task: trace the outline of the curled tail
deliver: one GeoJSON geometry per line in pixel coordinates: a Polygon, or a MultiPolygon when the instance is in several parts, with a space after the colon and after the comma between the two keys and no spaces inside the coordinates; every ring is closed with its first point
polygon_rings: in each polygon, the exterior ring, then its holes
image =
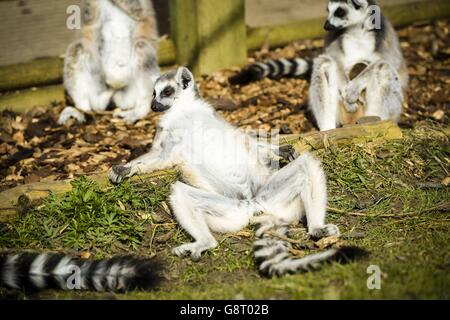
{"type": "Polygon", "coordinates": [[[85,260],[75,259],[64,254],[48,253],[39,254],[33,253],[20,253],[18,254],[0,254],[0,286],[15,289],[21,289],[31,291],[37,291],[47,289],[72,290],[89,290],[119,292],[123,292],[135,289],[148,290],[156,286],[159,281],[158,273],[161,267],[155,260],[132,256],[115,257],[103,260],[85,260]]]}
{"type": "Polygon", "coordinates": [[[273,78],[277,78],[291,76],[301,76],[307,74],[310,69],[310,64],[305,60],[300,58],[290,59],[281,58],[283,59],[269,60],[265,62],[258,62],[247,67],[236,75],[229,78],[229,83],[233,85],[245,85],[266,77],[273,78]]]}
{"type": "Polygon", "coordinates": [[[367,251],[363,249],[355,247],[345,247],[334,249],[330,249],[317,253],[308,255],[302,258],[296,258],[291,256],[290,252],[291,246],[287,241],[280,239],[277,235],[285,237],[288,232],[288,227],[282,227],[275,230],[270,234],[266,232],[263,237],[254,242],[253,248],[256,263],[260,274],[267,277],[278,276],[288,273],[294,273],[314,271],[320,268],[323,264],[331,262],[338,262],[343,264],[351,262],[368,255],[367,251]]]}

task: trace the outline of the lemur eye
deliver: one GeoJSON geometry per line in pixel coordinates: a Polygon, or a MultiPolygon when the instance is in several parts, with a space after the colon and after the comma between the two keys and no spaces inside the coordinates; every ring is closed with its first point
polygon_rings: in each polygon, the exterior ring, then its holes
{"type": "Polygon", "coordinates": [[[172,87],[169,86],[165,88],[161,93],[161,97],[169,97],[174,94],[175,91],[173,87],[172,87]]]}
{"type": "Polygon", "coordinates": [[[342,18],[346,16],[347,14],[346,10],[340,7],[341,8],[339,8],[335,11],[334,16],[338,18],[342,18]]]}

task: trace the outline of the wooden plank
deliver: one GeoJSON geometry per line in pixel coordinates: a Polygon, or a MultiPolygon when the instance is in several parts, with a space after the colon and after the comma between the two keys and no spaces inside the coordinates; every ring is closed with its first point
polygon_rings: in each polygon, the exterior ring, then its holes
{"type": "Polygon", "coordinates": [[[64,90],[63,85],[53,85],[51,86],[47,86],[29,89],[24,90],[0,96],[0,110],[12,110],[20,113],[28,111],[37,106],[48,107],[51,103],[55,102],[57,103],[65,101],[64,90]]]}
{"type": "Polygon", "coordinates": [[[245,21],[245,0],[171,0],[171,24],[172,35],[175,45],[178,64],[189,66],[197,76],[233,66],[240,66],[245,64],[247,55],[245,21]]]}
{"type": "Polygon", "coordinates": [[[30,62],[17,64],[15,65],[0,66],[0,91],[7,91],[28,88],[36,86],[43,86],[53,84],[57,84],[62,82],[62,78],[63,60],[59,58],[49,58],[47,59],[41,59],[30,62]]]}

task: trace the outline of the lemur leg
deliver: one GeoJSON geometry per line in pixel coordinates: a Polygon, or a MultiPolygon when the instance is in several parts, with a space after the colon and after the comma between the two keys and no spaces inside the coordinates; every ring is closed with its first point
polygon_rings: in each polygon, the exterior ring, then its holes
{"type": "MultiPolygon", "coordinates": [[[[102,111],[106,109],[111,99],[113,92],[107,88],[103,81],[99,62],[94,58],[94,54],[88,49],[86,45],[81,42],[76,42],[69,47],[66,56],[64,70],[64,86],[74,102],[74,107],[83,112],[102,111]]],[[[65,123],[70,117],[74,117],[81,121],[85,119],[71,109],[67,109],[60,117],[58,122],[61,124],[65,123]]]]}
{"type": "Polygon", "coordinates": [[[154,85],[160,73],[159,67],[157,61],[157,53],[154,45],[150,42],[146,40],[140,40],[136,42],[132,59],[131,64],[135,70],[133,79],[127,87],[115,94],[114,99],[117,106],[122,110],[115,111],[114,116],[123,118],[126,123],[133,123],[145,117],[150,111],[152,97],[154,85]]]}
{"type": "Polygon", "coordinates": [[[275,220],[274,224],[277,225],[289,224],[297,222],[306,216],[308,232],[313,238],[320,238],[340,234],[337,226],[330,224],[325,224],[327,198],[326,179],[325,174],[319,161],[309,154],[303,154],[291,163],[275,173],[271,177],[266,184],[257,195],[257,202],[263,206],[265,212],[274,216],[275,220]]]}
{"type": "Polygon", "coordinates": [[[395,69],[390,64],[383,62],[381,62],[376,65],[374,69],[366,91],[367,101],[367,107],[366,116],[378,116],[383,120],[392,119],[390,120],[398,121],[402,112],[403,102],[404,98],[402,86],[399,75],[395,69]]]}
{"type": "Polygon", "coordinates": [[[192,187],[180,182],[178,182],[173,185],[170,199],[173,212],[179,224],[185,230],[194,238],[194,242],[182,245],[173,249],[172,253],[178,256],[183,256],[190,253],[193,260],[198,260],[203,252],[214,247],[218,244],[210,230],[223,233],[232,232],[236,232],[248,225],[252,211],[252,206],[246,202],[228,198],[221,195],[208,192],[192,187]]]}
{"type": "Polygon", "coordinates": [[[313,69],[309,94],[309,102],[310,108],[317,122],[318,126],[321,131],[335,129],[339,123],[338,122],[339,103],[340,99],[339,88],[342,82],[345,77],[335,61],[329,56],[325,55],[321,55],[314,60],[313,69]]]}

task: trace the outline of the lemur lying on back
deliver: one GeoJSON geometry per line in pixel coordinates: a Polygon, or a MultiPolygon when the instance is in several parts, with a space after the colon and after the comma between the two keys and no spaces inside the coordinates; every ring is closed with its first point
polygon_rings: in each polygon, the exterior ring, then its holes
{"type": "Polygon", "coordinates": [[[72,116],[82,123],[85,118],[83,113],[104,111],[112,100],[119,109],[114,115],[123,118],[127,123],[132,123],[146,116],[150,110],[151,96],[153,89],[154,82],[159,75],[159,68],[157,60],[158,35],[154,11],[151,0],[83,0],[84,13],[81,37],[69,46],[66,54],[64,70],[64,86],[75,107],[67,107],[60,116],[59,123],[63,124],[72,116]]]}
{"type": "MultiPolygon", "coordinates": [[[[309,97],[310,108],[315,117],[320,130],[326,130],[333,129],[340,125],[355,123],[361,116],[377,116],[384,120],[390,119],[396,121],[400,118],[408,82],[408,73],[406,64],[401,52],[398,39],[394,29],[390,23],[373,0],[329,0],[328,5],[328,16],[325,26],[327,33],[324,53],[315,59],[313,63],[309,97]],[[359,74],[354,72],[364,68],[359,74]]],[[[309,68],[305,67],[306,62],[296,58],[295,63],[287,63],[284,59],[277,61],[270,61],[266,64],[260,63],[251,66],[229,80],[233,84],[245,84],[252,80],[256,80],[266,76],[276,77],[282,74],[297,75],[306,73],[309,68]]]]}
{"type": "Polygon", "coordinates": [[[169,72],[156,81],[152,105],[153,112],[166,112],[161,119],[152,147],[149,153],[127,164],[113,167],[109,175],[111,181],[117,183],[137,173],[143,173],[175,167],[181,171],[184,182],[177,182],[172,188],[170,201],[176,220],[193,238],[194,242],[182,245],[172,250],[175,255],[182,256],[189,254],[193,260],[198,260],[203,252],[217,246],[217,242],[211,232],[229,233],[239,231],[251,223],[261,223],[257,235],[263,237],[255,243],[255,254],[262,273],[269,275],[308,270],[325,261],[341,258],[350,258],[361,251],[349,249],[334,249],[300,259],[294,259],[289,256],[289,246],[267,230],[285,234],[286,226],[306,219],[309,233],[314,239],[340,234],[335,225],[325,223],[327,196],[325,174],[319,162],[311,154],[304,154],[280,170],[276,170],[269,165],[276,156],[278,147],[257,141],[232,126],[219,116],[208,103],[201,99],[193,76],[188,69],[182,67],[175,71],[169,72]]]}

